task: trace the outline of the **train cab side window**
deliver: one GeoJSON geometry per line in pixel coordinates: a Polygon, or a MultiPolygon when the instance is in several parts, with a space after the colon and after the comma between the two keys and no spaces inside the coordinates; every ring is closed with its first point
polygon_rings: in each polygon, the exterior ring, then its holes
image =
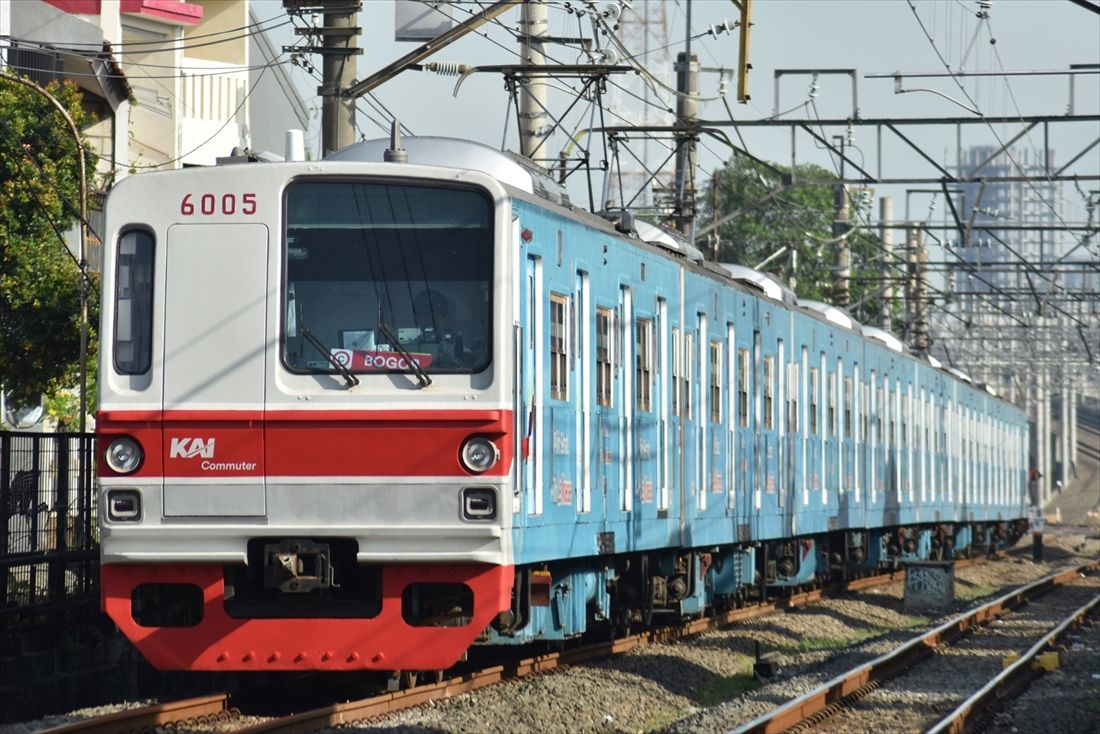
{"type": "Polygon", "coordinates": [[[151,366],[153,315],[153,267],[155,247],[155,240],[152,234],[144,230],[130,230],[122,233],[118,243],[117,261],[115,277],[115,312],[113,336],[114,368],[120,374],[134,375],[146,373],[151,366]]]}
{"type": "Polygon", "coordinates": [[[749,423],[749,401],[750,367],[750,355],[748,349],[738,349],[739,361],[739,368],[738,372],[739,378],[738,398],[739,414],[739,423],[741,427],[748,427],[749,423]]]}
{"type": "Polygon", "coordinates": [[[596,315],[596,374],[597,404],[609,408],[612,404],[612,364],[611,345],[612,311],[607,308],[597,308],[596,315]]]}
{"type": "Polygon", "coordinates": [[[763,394],[764,398],[763,410],[764,414],[764,430],[772,430],[774,426],[774,381],[775,377],[774,370],[774,358],[770,356],[765,356],[763,362],[763,386],[764,390],[763,394]]]}
{"type": "Polygon", "coordinates": [[[654,358],[653,349],[653,323],[651,319],[637,319],[636,326],[635,361],[636,365],[636,406],[638,410],[648,412],[652,411],[652,379],[654,358]]]}
{"type": "Polygon", "coordinates": [[[569,341],[567,333],[566,318],[569,307],[569,297],[551,293],[550,314],[550,382],[552,399],[563,400],[568,400],[568,347],[569,341]]]}

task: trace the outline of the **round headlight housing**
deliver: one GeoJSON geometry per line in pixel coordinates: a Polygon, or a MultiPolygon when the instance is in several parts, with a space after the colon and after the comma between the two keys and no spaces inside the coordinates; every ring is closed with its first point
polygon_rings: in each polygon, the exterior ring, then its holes
{"type": "Polygon", "coordinates": [[[121,474],[131,474],[139,468],[143,459],[143,452],[137,441],[128,436],[121,436],[111,441],[105,452],[105,459],[108,466],[112,471],[121,474]]]}
{"type": "Polygon", "coordinates": [[[476,436],[468,439],[463,445],[461,452],[461,460],[463,465],[468,471],[479,474],[489,470],[496,464],[500,457],[500,453],[494,443],[485,437],[476,436]]]}

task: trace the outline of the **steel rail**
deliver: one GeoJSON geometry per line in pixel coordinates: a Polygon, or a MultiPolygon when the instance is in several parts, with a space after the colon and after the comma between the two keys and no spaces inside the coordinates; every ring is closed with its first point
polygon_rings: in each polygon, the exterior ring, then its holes
{"type": "Polygon", "coordinates": [[[239,714],[236,710],[229,708],[229,694],[222,693],[156,704],[140,708],[116,712],[107,715],[70,723],[44,730],[38,734],[120,734],[167,725],[178,725],[183,722],[210,717],[225,718],[239,714]]]}
{"type": "Polygon", "coordinates": [[[987,709],[1003,701],[1010,695],[1016,695],[1030,684],[1032,673],[1037,678],[1044,669],[1036,666],[1036,661],[1043,652],[1057,645],[1063,635],[1072,627],[1081,624],[1087,615],[1096,613],[1100,607],[1100,594],[1090,601],[1076,610],[1040,639],[1017,660],[1006,668],[939,722],[927,730],[925,734],[939,734],[946,732],[953,734],[961,734],[969,724],[987,709]]]}
{"type": "MultiPolygon", "coordinates": [[[[819,588],[776,598],[701,618],[560,652],[552,652],[486,668],[434,683],[425,684],[356,701],[335,704],[233,730],[237,734],[303,734],[397,712],[431,701],[443,700],[507,680],[548,672],[559,667],[626,652],[637,647],[688,637],[743,621],[814,603],[826,597],[828,590],[819,588]]],[[[124,711],[55,727],[39,734],[119,734],[213,716],[239,715],[236,710],[228,708],[229,695],[219,694],[124,711]]],[[[839,588],[842,593],[896,582],[906,578],[903,569],[851,580],[839,588]]],[[[986,562],[989,557],[981,557],[956,560],[958,568],[986,562]]]]}
{"type": "Polygon", "coordinates": [[[817,688],[774,709],[733,730],[731,734],[766,734],[785,731],[817,715],[826,715],[852,696],[860,695],[929,654],[938,646],[949,642],[1006,611],[1020,606],[1031,598],[1041,595],[1085,572],[1100,568],[1100,561],[1094,561],[1057,572],[1012,591],[982,606],[958,616],[919,636],[891,651],[832,679],[817,688]]]}

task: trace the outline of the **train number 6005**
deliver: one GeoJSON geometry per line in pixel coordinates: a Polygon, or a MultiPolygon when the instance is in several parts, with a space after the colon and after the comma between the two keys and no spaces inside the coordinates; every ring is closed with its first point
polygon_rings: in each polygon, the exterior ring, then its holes
{"type": "Polygon", "coordinates": [[[256,195],[252,193],[244,193],[240,195],[230,193],[219,195],[211,193],[204,193],[198,196],[198,205],[193,199],[193,194],[189,193],[183,196],[180,206],[180,213],[185,216],[193,216],[197,214],[208,216],[216,214],[233,215],[239,213],[243,215],[254,215],[257,209],[256,195]]]}

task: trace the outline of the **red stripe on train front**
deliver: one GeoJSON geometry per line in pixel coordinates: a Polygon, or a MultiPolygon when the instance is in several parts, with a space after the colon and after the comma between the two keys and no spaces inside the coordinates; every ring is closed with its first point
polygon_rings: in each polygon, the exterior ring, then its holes
{"type": "MultiPolygon", "coordinates": [[[[473,434],[488,437],[496,443],[502,457],[486,476],[505,476],[511,464],[514,450],[511,410],[431,411],[334,411],[120,411],[101,411],[96,427],[104,448],[113,436],[126,433],[140,441],[147,455],[136,477],[313,476],[465,476],[459,456],[462,443],[473,434]]],[[[100,468],[104,476],[114,475],[101,459],[100,468]]]]}
{"type": "Polygon", "coordinates": [[[500,611],[510,608],[513,567],[482,564],[417,565],[389,565],[382,569],[382,602],[380,614],[372,618],[233,619],[226,614],[223,603],[224,586],[222,566],[183,564],[107,564],[102,567],[103,609],[154,667],[165,670],[444,670],[455,663],[500,611]],[[472,621],[464,627],[412,627],[402,617],[402,592],[409,583],[463,583],[474,592],[472,621]],[[141,584],[192,584],[203,590],[203,616],[198,624],[191,627],[140,627],[134,620],[130,609],[133,590],[141,584]]]}

